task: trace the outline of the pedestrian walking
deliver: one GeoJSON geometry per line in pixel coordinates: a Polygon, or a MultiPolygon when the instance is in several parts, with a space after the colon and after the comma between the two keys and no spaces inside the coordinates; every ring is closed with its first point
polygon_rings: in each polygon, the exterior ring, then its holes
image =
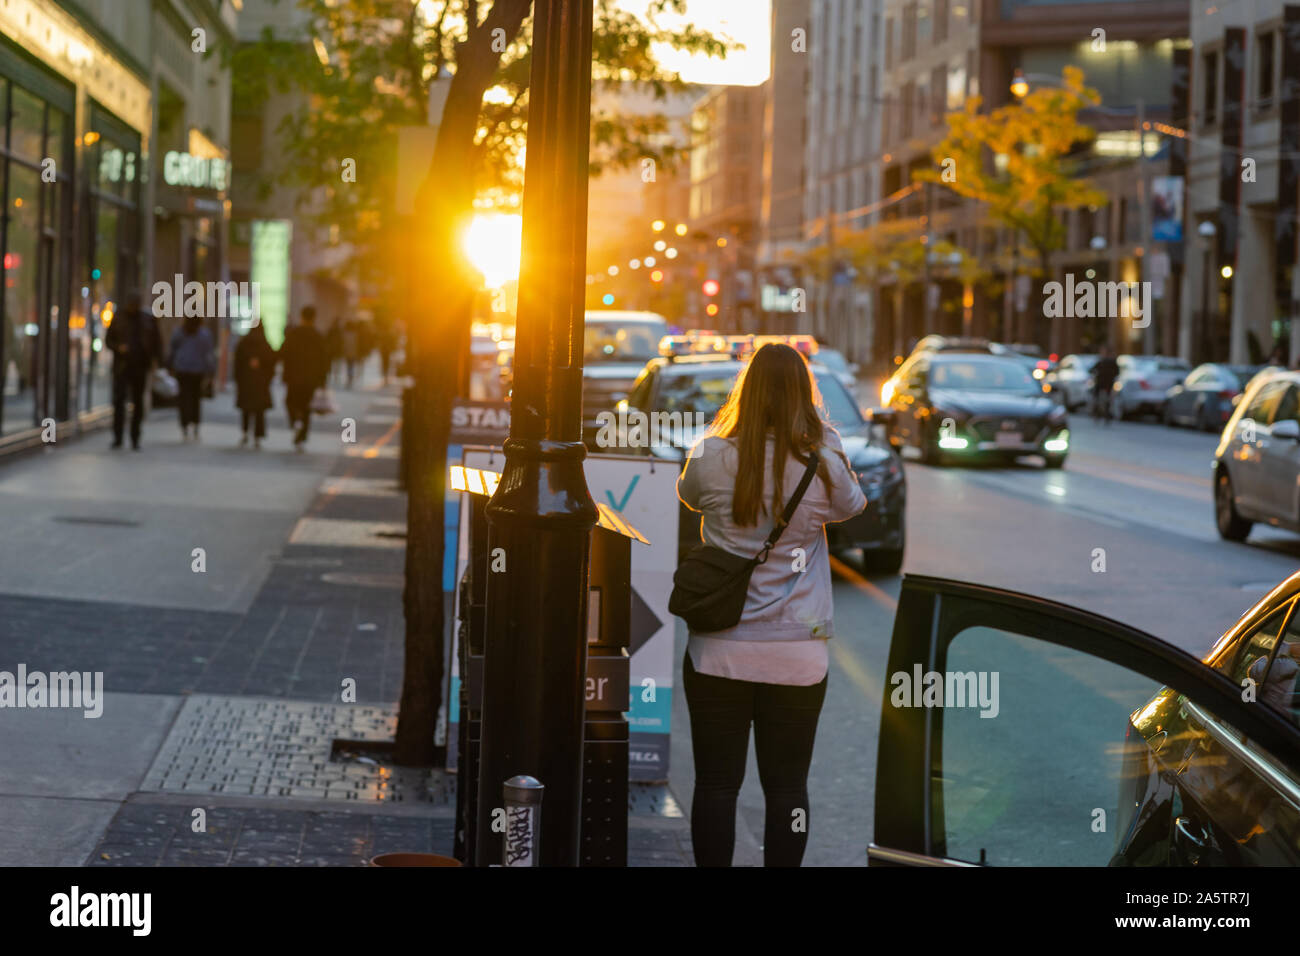
{"type": "Polygon", "coordinates": [[[1094,366],[1092,374],[1093,383],[1092,394],[1092,412],[1094,421],[1100,419],[1108,425],[1112,422],[1113,386],[1119,375],[1119,366],[1109,346],[1103,344],[1100,349],[1100,358],[1094,366]]]}
{"type": "Polygon", "coordinates": [[[126,419],[126,404],[131,402],[130,436],[133,449],[139,450],[146,391],[153,366],[163,360],[162,341],[157,323],[151,312],[143,309],[140,293],[132,292],[127,295],[124,309],[118,312],[109,326],[105,338],[105,345],[113,355],[112,386],[114,448],[122,448],[126,419]]]}
{"type": "Polygon", "coordinates": [[[211,334],[199,316],[185,316],[181,327],[174,332],[170,345],[169,367],[177,379],[180,391],[178,403],[179,417],[183,440],[199,439],[200,410],[204,379],[216,371],[216,358],[211,334]]]}
{"type": "Polygon", "coordinates": [[[376,315],[376,346],[380,356],[383,384],[388,385],[390,381],[390,371],[392,354],[395,350],[397,337],[393,321],[384,312],[376,315]]]}
{"type": "Polygon", "coordinates": [[[302,452],[309,432],[312,398],[317,389],[324,387],[329,373],[329,363],[325,340],[314,327],[315,309],[309,305],[300,310],[300,323],[287,331],[280,352],[280,359],[283,364],[282,377],[287,389],[286,406],[291,427],[296,427],[294,438],[295,450],[302,452]]]}
{"type": "Polygon", "coordinates": [[[351,320],[344,323],[342,334],[342,354],[345,366],[346,378],[345,388],[351,390],[353,386],[357,363],[360,357],[360,333],[357,321],[351,320]]]}
{"type": "Polygon", "coordinates": [[[827,687],[828,639],[832,637],[831,573],[824,525],[861,513],[867,502],[836,433],[824,420],[810,368],[797,350],[780,343],[760,347],[738,379],[706,436],[693,448],[677,484],[679,498],[690,510],[702,513],[701,535],[705,544],[739,556],[767,555],[753,570],[737,625],[726,630],[690,634],[683,669],[696,773],[691,819],[692,839],[697,866],[729,866],[732,860],[737,797],[744,777],[751,723],[766,808],[764,860],[766,866],[799,866],[807,843],[808,798],[807,779],[818,720],[827,687]],[[767,554],[765,545],[783,513],[790,516],[780,533],[779,548],[767,554]]]}
{"type": "Polygon", "coordinates": [[[250,423],[253,428],[253,446],[258,450],[265,435],[265,413],[272,406],[271,385],[277,361],[277,353],[266,338],[264,329],[259,319],[236,346],[234,358],[237,395],[236,403],[241,412],[242,431],[240,445],[245,447],[249,441],[250,423]]]}
{"type": "Polygon", "coordinates": [[[327,364],[327,374],[328,384],[333,385],[338,384],[341,378],[340,364],[343,356],[343,341],[342,322],[341,318],[336,318],[329,328],[324,337],[324,346],[327,364]]]}

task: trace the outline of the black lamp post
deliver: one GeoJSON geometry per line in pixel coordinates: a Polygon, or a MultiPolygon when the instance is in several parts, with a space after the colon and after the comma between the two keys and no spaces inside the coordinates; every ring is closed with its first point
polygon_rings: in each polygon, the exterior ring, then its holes
{"type": "Polygon", "coordinates": [[[583,742],[587,591],[591,532],[598,514],[584,480],[581,406],[593,0],[535,0],[534,21],[512,420],[501,481],[487,508],[490,567],[486,595],[484,690],[476,862],[482,866],[501,860],[501,833],[492,826],[503,818],[502,784],[519,774],[534,777],[545,787],[540,843],[541,865],[578,864],[583,742]]]}

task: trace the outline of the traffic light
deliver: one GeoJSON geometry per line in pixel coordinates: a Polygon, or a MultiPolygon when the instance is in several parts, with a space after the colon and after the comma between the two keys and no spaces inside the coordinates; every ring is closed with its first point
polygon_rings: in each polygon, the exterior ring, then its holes
{"type": "Polygon", "coordinates": [[[710,302],[706,307],[705,311],[708,316],[712,317],[717,315],[719,311],[719,306],[715,303],[710,302]]]}
{"type": "Polygon", "coordinates": [[[718,281],[714,279],[706,279],[702,286],[702,290],[705,296],[712,297],[717,295],[720,289],[718,281]]]}

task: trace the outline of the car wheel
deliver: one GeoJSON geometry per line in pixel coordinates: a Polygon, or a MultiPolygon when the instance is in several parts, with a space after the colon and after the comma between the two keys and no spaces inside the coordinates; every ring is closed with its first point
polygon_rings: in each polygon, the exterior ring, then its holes
{"type": "Polygon", "coordinates": [[[1061,469],[1064,465],[1068,454],[1044,454],[1045,467],[1051,469],[1061,469]]]}
{"type": "Polygon", "coordinates": [[[1249,534],[1254,522],[1242,518],[1235,508],[1231,482],[1227,472],[1221,468],[1216,481],[1215,490],[1215,513],[1218,532],[1223,539],[1231,541],[1243,541],[1249,534]]]}
{"type": "Polygon", "coordinates": [[[942,464],[942,455],[932,429],[927,428],[918,430],[918,439],[922,462],[927,465],[936,466],[942,464]]]}
{"type": "Polygon", "coordinates": [[[897,548],[883,549],[862,549],[862,563],[864,570],[875,573],[895,575],[899,573],[903,562],[905,547],[905,523],[900,514],[900,543],[897,548]]]}
{"type": "Polygon", "coordinates": [[[1216,429],[1206,412],[1203,406],[1198,416],[1198,426],[1201,430],[1213,433],[1216,429]]]}

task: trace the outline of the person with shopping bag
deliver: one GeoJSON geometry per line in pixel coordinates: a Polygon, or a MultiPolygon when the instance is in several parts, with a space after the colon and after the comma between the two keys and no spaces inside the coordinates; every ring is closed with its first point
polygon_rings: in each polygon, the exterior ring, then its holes
{"type": "Polygon", "coordinates": [[[324,389],[329,369],[329,362],[323,338],[314,326],[316,311],[312,305],[302,307],[299,323],[287,331],[280,352],[280,360],[283,364],[282,379],[286,386],[286,405],[291,429],[295,427],[294,446],[296,451],[302,452],[308,436],[314,396],[318,389],[324,389]]]}

